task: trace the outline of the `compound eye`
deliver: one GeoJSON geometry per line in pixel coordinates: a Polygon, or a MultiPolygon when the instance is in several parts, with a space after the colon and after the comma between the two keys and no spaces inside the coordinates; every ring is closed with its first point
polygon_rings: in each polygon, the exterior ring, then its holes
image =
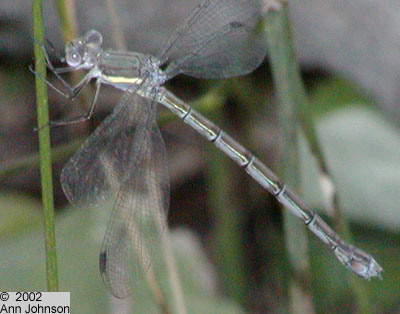
{"type": "Polygon", "coordinates": [[[101,33],[95,30],[91,30],[87,32],[85,36],[85,42],[88,43],[98,46],[100,46],[102,43],[103,38],[102,37],[101,33]]]}
{"type": "Polygon", "coordinates": [[[74,47],[70,45],[68,45],[66,49],[66,61],[70,67],[75,67],[81,64],[82,60],[82,58],[77,49],[74,47]]]}

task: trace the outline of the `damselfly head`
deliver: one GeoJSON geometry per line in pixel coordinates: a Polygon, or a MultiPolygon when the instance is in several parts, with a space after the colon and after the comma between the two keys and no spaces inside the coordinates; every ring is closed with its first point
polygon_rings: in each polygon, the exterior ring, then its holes
{"type": "Polygon", "coordinates": [[[90,30],[82,37],[72,40],[66,47],[65,51],[66,57],[66,61],[70,67],[77,68],[81,68],[88,69],[93,67],[97,62],[99,53],[101,52],[102,36],[98,31],[94,30],[90,30]]]}

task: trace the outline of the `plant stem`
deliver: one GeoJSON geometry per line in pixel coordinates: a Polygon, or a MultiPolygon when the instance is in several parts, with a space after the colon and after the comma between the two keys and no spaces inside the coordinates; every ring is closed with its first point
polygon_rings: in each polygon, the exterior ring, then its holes
{"type": "MultiPolygon", "coordinates": [[[[317,163],[320,172],[319,181],[320,188],[323,194],[328,214],[333,217],[333,222],[338,233],[345,241],[351,243],[352,239],[350,228],[339,202],[339,197],[336,183],[329,169],[316,132],[312,109],[307,99],[305,102],[300,103],[300,114],[299,118],[303,132],[313,155],[317,163]]],[[[358,307],[358,313],[372,313],[372,307],[368,295],[365,281],[353,275],[346,276],[346,277],[356,303],[358,307]]]]}
{"type": "MultiPolygon", "coordinates": [[[[234,165],[230,164],[222,154],[216,148],[212,148],[207,155],[208,159],[207,164],[207,183],[208,189],[207,193],[209,206],[212,210],[214,228],[213,233],[213,242],[214,258],[221,283],[224,293],[227,297],[231,298],[243,305],[245,301],[246,290],[245,279],[243,253],[241,214],[240,205],[240,199],[237,194],[237,190],[238,186],[231,183],[237,182],[238,174],[234,165]]],[[[220,121],[223,119],[216,119],[220,121]]]]}
{"type": "MultiPolygon", "coordinates": [[[[63,40],[65,45],[73,39],[77,37],[78,31],[78,22],[76,14],[75,0],[55,0],[55,4],[58,16],[60,23],[63,40]]],[[[85,89],[77,96],[79,100],[80,105],[86,112],[86,107],[89,102],[90,97],[87,89],[85,89]]],[[[74,71],[70,73],[72,83],[75,85],[80,81],[79,73],[74,71]]]]}
{"type": "Polygon", "coordinates": [[[46,68],[44,55],[42,50],[38,43],[43,42],[43,29],[42,4],[42,0],[34,0],[32,9],[33,25],[33,29],[35,41],[34,47],[35,65],[35,70],[39,75],[35,78],[36,90],[36,94],[39,144],[40,166],[42,199],[44,218],[45,243],[46,261],[47,285],[49,291],[58,291],[56,247],[54,217],[54,207],[51,162],[50,136],[48,124],[48,112],[47,87],[43,79],[46,75],[46,68]]]}
{"type": "Polygon", "coordinates": [[[55,3],[60,22],[63,35],[64,42],[66,43],[70,41],[75,38],[78,30],[78,25],[75,13],[75,5],[74,0],[56,0],[55,3]]]}
{"type": "Polygon", "coordinates": [[[108,13],[109,17],[110,23],[109,23],[112,34],[116,48],[119,50],[126,51],[127,47],[120,21],[122,19],[119,19],[115,8],[116,7],[115,2],[114,0],[105,0],[108,13]]]}
{"type": "MultiPolygon", "coordinates": [[[[276,30],[266,27],[270,51],[271,60],[276,59],[285,58],[286,67],[273,66],[273,72],[282,71],[282,76],[286,75],[286,80],[281,80],[282,89],[281,93],[278,86],[278,94],[282,94],[280,98],[280,102],[288,100],[282,92],[292,93],[298,107],[298,119],[312,153],[316,160],[319,168],[320,174],[319,183],[325,199],[328,211],[334,218],[336,228],[344,240],[351,242],[351,238],[348,224],[341,210],[336,186],[333,178],[329,171],[328,166],[321,147],[316,130],[312,112],[301,77],[298,65],[296,61],[293,41],[290,34],[290,24],[288,18],[288,12],[287,5],[283,5],[279,12],[270,12],[267,21],[271,17],[271,22],[266,24],[273,24],[273,19],[279,19],[284,21],[281,26],[282,33],[276,33],[276,30]],[[288,83],[290,87],[286,86],[288,83]],[[281,48],[277,48],[281,45],[281,48]]],[[[353,276],[348,276],[348,281],[353,294],[359,308],[359,313],[370,313],[371,309],[364,282],[353,276]]]]}
{"type": "Polygon", "coordinates": [[[186,314],[187,312],[182,288],[177,268],[172,246],[171,247],[170,231],[167,225],[165,230],[162,235],[162,244],[163,254],[167,270],[168,270],[169,286],[171,290],[171,293],[174,304],[176,314],[186,314]]]}
{"type": "MultiPolygon", "coordinates": [[[[279,118],[282,136],[280,154],[280,175],[283,181],[298,193],[300,192],[299,166],[297,152],[298,141],[297,137],[298,131],[298,107],[304,99],[303,94],[299,87],[301,84],[297,65],[295,61],[286,9],[279,12],[269,12],[265,25],[265,29],[270,56],[271,67],[279,104],[279,118]]],[[[285,235],[288,257],[292,275],[289,284],[289,308],[291,313],[314,313],[312,301],[309,270],[309,263],[307,251],[308,243],[306,229],[300,221],[290,213],[284,210],[284,223],[285,235]]]]}

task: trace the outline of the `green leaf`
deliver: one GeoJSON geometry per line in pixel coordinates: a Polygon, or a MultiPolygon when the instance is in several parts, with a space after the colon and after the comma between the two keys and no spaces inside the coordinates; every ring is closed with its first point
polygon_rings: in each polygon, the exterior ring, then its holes
{"type": "Polygon", "coordinates": [[[319,81],[317,86],[310,91],[310,102],[313,108],[313,112],[319,115],[325,114],[346,107],[350,104],[360,107],[372,107],[371,105],[372,101],[362,94],[352,85],[340,78],[336,77],[329,77],[329,78],[319,81]]]}
{"type": "MultiPolygon", "coordinates": [[[[361,223],[394,230],[399,230],[400,226],[399,206],[400,202],[400,132],[377,112],[362,108],[354,107],[338,111],[319,120],[317,126],[323,148],[326,154],[329,166],[338,185],[340,200],[346,214],[351,220],[361,223]]],[[[316,167],[313,159],[307,150],[303,139],[301,147],[301,165],[305,200],[315,208],[325,208],[317,181],[318,179],[316,167]]]]}

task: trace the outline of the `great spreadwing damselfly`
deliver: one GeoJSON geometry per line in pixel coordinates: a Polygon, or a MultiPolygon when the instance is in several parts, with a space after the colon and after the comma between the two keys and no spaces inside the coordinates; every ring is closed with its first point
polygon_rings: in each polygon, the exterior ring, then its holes
{"type": "Polygon", "coordinates": [[[61,175],[61,185],[70,203],[79,206],[96,203],[110,198],[114,200],[114,207],[100,253],[100,269],[104,282],[111,293],[120,298],[128,296],[132,291],[133,286],[149,267],[154,251],[164,229],[169,205],[169,182],[165,146],[156,122],[157,103],[163,105],[227,155],[291,212],[305,223],[308,229],[330,248],[341,263],[362,278],[380,277],[381,268],[372,256],[345,242],[265,165],[255,156],[221,129],[162,86],[168,80],[179,74],[211,79],[222,79],[251,73],[263,61],[266,51],[265,41],[257,30],[260,22],[260,4],[258,0],[204,0],[169,37],[156,56],[132,52],[101,50],[102,36],[99,32],[92,30],[82,37],[73,40],[66,46],[64,59],[66,67],[54,68],[43,45],[48,67],[62,83],[64,91],[47,81],[48,85],[72,100],[90,81],[94,80],[96,89],[88,111],[85,115],[72,119],[50,123],[52,126],[88,120],[93,113],[101,86],[107,84],[125,92],[112,112],[91,135],[63,168],[61,175]],[[87,70],[86,76],[75,86],[70,86],[59,74],[77,70],[87,70]]]}

